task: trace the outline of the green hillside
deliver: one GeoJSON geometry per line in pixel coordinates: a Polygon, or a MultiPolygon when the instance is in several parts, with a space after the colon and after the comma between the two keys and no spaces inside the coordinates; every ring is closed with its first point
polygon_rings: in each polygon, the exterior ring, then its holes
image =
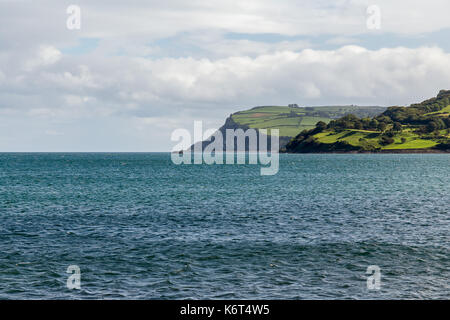
{"type": "Polygon", "coordinates": [[[247,110],[238,112],[231,115],[233,121],[239,125],[259,129],[280,129],[280,136],[294,137],[303,130],[309,130],[314,128],[317,122],[321,121],[327,123],[334,119],[339,118],[347,114],[357,114],[360,116],[374,116],[386,110],[386,108],[380,107],[341,106],[305,107],[271,106],[265,106],[261,107],[257,107],[247,110]]]}
{"type": "Polygon", "coordinates": [[[345,151],[377,151],[420,150],[450,150],[450,91],[443,90],[436,97],[418,104],[414,104],[409,107],[391,107],[381,114],[375,117],[360,118],[354,115],[347,115],[339,119],[328,122],[320,122],[312,129],[303,131],[286,145],[286,152],[322,152],[345,151]]]}

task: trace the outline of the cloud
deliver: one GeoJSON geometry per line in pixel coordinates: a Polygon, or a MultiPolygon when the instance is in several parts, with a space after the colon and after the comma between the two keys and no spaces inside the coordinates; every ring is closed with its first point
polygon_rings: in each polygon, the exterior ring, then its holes
{"type": "Polygon", "coordinates": [[[450,82],[450,55],[436,47],[415,49],[399,48],[368,50],[359,46],[345,46],[337,50],[321,50],[305,49],[301,51],[278,51],[253,57],[237,56],[213,60],[203,58],[163,58],[159,59],[124,57],[62,57],[53,50],[45,50],[38,60],[40,68],[31,74],[19,69],[10,71],[9,77],[21,80],[10,84],[8,90],[3,91],[3,107],[19,103],[18,110],[29,108],[40,110],[71,110],[80,115],[111,114],[126,114],[145,117],[152,116],[172,115],[181,112],[196,115],[237,105],[278,104],[293,102],[301,104],[326,104],[349,103],[404,104],[435,94],[438,89],[446,88],[450,82]],[[15,98],[7,99],[11,92],[16,92],[15,98]]]}
{"type": "Polygon", "coordinates": [[[431,0],[425,2],[421,0],[398,1],[384,0],[373,1],[363,0],[305,0],[300,2],[295,0],[276,1],[268,0],[249,0],[244,2],[236,0],[224,1],[215,0],[207,1],[172,1],[163,3],[152,1],[130,1],[134,5],[124,6],[115,1],[105,3],[100,1],[93,2],[80,1],[80,7],[85,9],[87,15],[85,22],[94,36],[107,37],[123,34],[133,34],[138,35],[144,33],[148,37],[165,37],[183,32],[214,29],[242,33],[276,33],[286,35],[311,35],[324,34],[351,35],[372,32],[366,28],[367,8],[374,3],[381,8],[383,32],[414,34],[435,31],[450,27],[448,16],[443,8],[448,7],[448,0],[431,0]]]}
{"type": "Polygon", "coordinates": [[[24,70],[29,72],[39,67],[52,65],[53,64],[60,60],[62,55],[60,51],[56,48],[52,46],[40,46],[37,51],[35,56],[33,56],[30,60],[26,61],[24,66],[24,70]]]}
{"type": "Polygon", "coordinates": [[[275,1],[271,0],[248,0],[244,2],[237,0],[221,1],[217,0],[203,1],[188,1],[176,0],[166,1],[130,0],[125,3],[121,1],[101,0],[96,1],[80,0],[76,3],[81,9],[81,30],[67,30],[66,25],[68,3],[44,0],[39,2],[25,1],[4,1],[0,3],[0,17],[3,26],[9,26],[0,30],[1,41],[17,48],[29,47],[44,43],[51,43],[73,47],[80,38],[99,38],[103,40],[112,39],[123,42],[116,45],[128,43],[125,47],[130,47],[138,42],[138,46],[158,39],[162,39],[182,33],[195,33],[210,32],[260,34],[270,33],[290,36],[303,35],[311,36],[326,35],[349,36],[354,35],[371,34],[375,31],[366,28],[367,14],[366,10],[369,5],[377,4],[381,11],[381,32],[398,34],[417,35],[449,28],[448,0],[414,0],[402,1],[380,0],[375,1],[361,0],[305,0],[300,2],[296,0],[275,1]]]}

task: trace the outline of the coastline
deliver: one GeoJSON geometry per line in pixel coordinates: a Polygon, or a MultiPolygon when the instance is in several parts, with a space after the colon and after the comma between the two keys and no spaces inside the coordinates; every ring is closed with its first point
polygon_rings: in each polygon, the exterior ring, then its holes
{"type": "Polygon", "coordinates": [[[281,152],[279,153],[294,154],[450,154],[450,150],[427,149],[394,149],[392,150],[367,151],[359,151],[355,150],[349,151],[338,151],[308,152],[281,152]]]}

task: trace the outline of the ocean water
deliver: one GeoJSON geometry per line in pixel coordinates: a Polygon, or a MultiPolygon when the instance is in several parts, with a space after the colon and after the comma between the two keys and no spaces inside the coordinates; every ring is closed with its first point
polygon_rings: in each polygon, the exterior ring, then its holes
{"type": "Polygon", "coordinates": [[[419,155],[357,154],[300,155],[284,154],[280,156],[280,172],[274,176],[261,176],[258,165],[173,165],[169,153],[99,153],[7,154],[0,154],[0,299],[450,299],[450,155],[438,154],[419,155]],[[81,289],[69,290],[66,286],[69,265],[78,265],[81,271],[81,289]],[[367,289],[367,267],[371,265],[379,266],[381,273],[380,290],[367,289]]]}

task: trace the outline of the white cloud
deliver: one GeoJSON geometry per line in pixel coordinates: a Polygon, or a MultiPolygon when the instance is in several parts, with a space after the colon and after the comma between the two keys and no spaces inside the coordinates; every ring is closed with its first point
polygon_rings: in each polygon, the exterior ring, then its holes
{"type": "Polygon", "coordinates": [[[125,2],[121,1],[101,0],[97,1],[79,0],[82,21],[80,30],[67,30],[65,22],[68,16],[66,12],[67,3],[47,0],[37,2],[27,1],[3,1],[0,5],[0,19],[5,27],[0,30],[0,38],[12,48],[21,48],[39,45],[43,43],[72,44],[79,38],[88,37],[97,37],[110,42],[109,46],[113,52],[118,47],[122,47],[134,54],[144,50],[148,54],[156,52],[159,48],[146,48],[142,46],[154,40],[167,38],[182,33],[190,33],[201,34],[205,32],[262,34],[267,33],[293,36],[300,35],[335,35],[340,37],[375,33],[366,27],[367,7],[376,3],[381,9],[381,32],[414,35],[450,28],[450,20],[448,16],[449,0],[405,0],[401,1],[383,0],[372,1],[366,0],[305,0],[301,1],[295,0],[276,1],[272,0],[228,0],[190,1],[178,0],[164,1],[132,0],[125,2]]]}
{"type": "Polygon", "coordinates": [[[39,67],[48,66],[54,64],[60,60],[62,55],[60,51],[56,48],[52,46],[40,46],[37,51],[35,56],[25,62],[24,70],[29,72],[39,67]]]}
{"type": "Polygon", "coordinates": [[[255,97],[264,100],[283,102],[287,99],[311,103],[334,103],[338,101],[364,100],[372,102],[386,103],[386,97],[396,103],[407,103],[412,99],[433,94],[439,89],[448,85],[450,78],[450,55],[437,48],[428,48],[410,49],[404,48],[384,49],[372,51],[358,46],[347,46],[337,50],[328,51],[307,49],[300,52],[283,51],[251,58],[247,57],[232,57],[213,61],[206,59],[189,59],[133,60],[134,68],[142,69],[142,81],[150,85],[144,91],[153,97],[158,97],[159,101],[173,100],[188,103],[204,102],[213,104],[217,103],[221,104],[242,101],[250,101],[255,97]]]}
{"type": "Polygon", "coordinates": [[[437,48],[421,48],[415,49],[401,48],[370,50],[357,46],[346,46],[336,50],[320,50],[306,49],[298,52],[288,51],[275,52],[254,57],[237,56],[220,59],[168,58],[156,59],[117,57],[86,58],[79,61],[79,66],[72,66],[68,56],[48,69],[25,76],[18,69],[13,76],[22,80],[9,88],[25,99],[28,95],[33,102],[19,107],[23,109],[31,106],[37,110],[62,110],[71,106],[77,106],[77,114],[93,114],[97,111],[102,115],[118,113],[147,116],[171,115],[180,111],[194,114],[232,106],[296,102],[301,104],[369,103],[389,104],[405,104],[435,94],[439,89],[447,87],[450,82],[450,55],[437,48]],[[23,88],[27,88],[27,92],[19,93],[23,88]]]}
{"type": "Polygon", "coordinates": [[[366,29],[367,6],[375,4],[380,7],[382,15],[382,29],[387,32],[413,34],[434,31],[450,27],[450,22],[447,14],[448,0],[415,0],[401,1],[379,0],[375,2],[366,0],[306,0],[302,1],[290,0],[281,1],[263,0],[248,0],[244,2],[239,0],[221,1],[217,0],[188,2],[179,0],[156,4],[152,1],[133,1],[139,5],[124,7],[108,1],[108,7],[95,1],[95,4],[80,4],[81,8],[85,7],[86,12],[92,13],[87,19],[93,35],[103,37],[116,36],[122,34],[145,34],[152,37],[169,36],[181,32],[212,29],[246,33],[277,33],[287,35],[329,34],[346,35],[366,33],[371,31],[366,29]],[[122,14],[119,20],[117,14],[122,14]]]}

